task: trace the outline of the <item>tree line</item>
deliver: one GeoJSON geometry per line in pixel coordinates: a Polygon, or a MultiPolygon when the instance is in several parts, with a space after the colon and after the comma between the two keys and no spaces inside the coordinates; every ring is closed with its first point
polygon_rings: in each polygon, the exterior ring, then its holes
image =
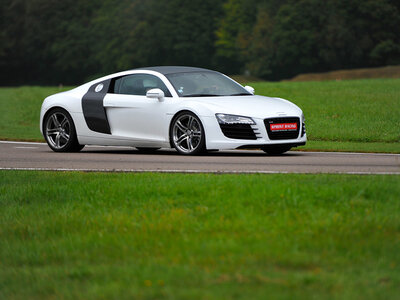
{"type": "Polygon", "coordinates": [[[1,85],[42,84],[78,84],[104,74],[139,67],[159,65],[188,65],[215,69],[230,74],[249,74],[270,80],[280,80],[302,73],[387,65],[400,64],[400,2],[396,0],[167,0],[101,0],[95,1],[73,0],[1,0],[0,13],[0,79],[1,85]]]}

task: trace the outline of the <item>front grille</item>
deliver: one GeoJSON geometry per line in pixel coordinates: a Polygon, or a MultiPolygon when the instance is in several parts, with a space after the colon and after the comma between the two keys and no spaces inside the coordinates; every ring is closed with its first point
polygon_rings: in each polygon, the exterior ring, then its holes
{"type": "Polygon", "coordinates": [[[247,124],[220,124],[220,127],[224,135],[229,138],[236,139],[256,140],[258,138],[257,137],[251,125],[247,124]]]}
{"type": "Polygon", "coordinates": [[[300,125],[300,119],[297,117],[283,117],[279,118],[275,118],[265,119],[264,122],[270,141],[271,140],[296,139],[297,139],[299,135],[300,125]],[[297,129],[293,130],[292,129],[286,130],[272,131],[270,127],[271,124],[282,124],[285,123],[296,123],[297,125],[297,129]]]}

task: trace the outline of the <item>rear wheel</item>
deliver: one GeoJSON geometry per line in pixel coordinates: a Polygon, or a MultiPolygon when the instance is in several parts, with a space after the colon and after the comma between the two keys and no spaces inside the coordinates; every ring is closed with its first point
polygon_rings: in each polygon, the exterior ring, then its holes
{"type": "Polygon", "coordinates": [[[205,134],[204,129],[199,118],[194,114],[190,112],[186,111],[178,114],[173,120],[170,129],[170,138],[172,146],[181,154],[190,155],[195,155],[201,153],[205,151],[205,134]]]}
{"type": "Polygon", "coordinates": [[[57,108],[50,111],[45,118],[43,128],[43,133],[47,143],[52,150],[56,152],[76,152],[81,150],[85,146],[79,144],[77,138],[75,127],[72,118],[66,110],[59,108],[57,108]]]}
{"type": "Polygon", "coordinates": [[[261,149],[269,155],[280,155],[288,151],[293,147],[289,146],[265,146],[261,148],[261,149]]]}

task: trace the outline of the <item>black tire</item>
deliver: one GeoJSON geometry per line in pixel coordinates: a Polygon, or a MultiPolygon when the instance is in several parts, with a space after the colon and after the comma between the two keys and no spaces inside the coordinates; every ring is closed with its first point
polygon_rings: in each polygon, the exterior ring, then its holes
{"type": "Polygon", "coordinates": [[[55,108],[48,112],[44,118],[43,127],[43,134],[46,141],[49,146],[53,151],[58,152],[77,152],[81,150],[84,146],[79,144],[77,138],[75,126],[73,122],[72,118],[69,113],[65,110],[61,108],[55,108]]]}
{"type": "Polygon", "coordinates": [[[171,123],[170,130],[170,140],[171,146],[175,148],[180,154],[187,155],[196,155],[202,153],[206,150],[205,141],[205,132],[202,124],[199,118],[194,114],[188,111],[184,111],[177,114],[173,119],[171,123]]]}
{"type": "Polygon", "coordinates": [[[135,147],[139,152],[144,153],[153,153],[160,149],[159,147],[135,147]]]}
{"type": "Polygon", "coordinates": [[[276,155],[280,155],[288,151],[293,147],[290,146],[267,146],[260,148],[269,155],[276,156],[276,155]]]}

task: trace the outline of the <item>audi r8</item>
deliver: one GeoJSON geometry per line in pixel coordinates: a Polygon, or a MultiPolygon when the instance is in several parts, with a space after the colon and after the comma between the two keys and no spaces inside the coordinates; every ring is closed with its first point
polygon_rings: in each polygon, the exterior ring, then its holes
{"type": "Polygon", "coordinates": [[[162,148],[174,148],[181,154],[192,155],[214,150],[249,148],[258,148],[272,155],[284,153],[294,147],[305,145],[306,141],[305,119],[301,109],[287,100],[279,98],[255,95],[253,88],[241,85],[222,73],[202,68],[169,66],[136,69],[113,74],[97,79],[68,91],[49,96],[43,102],[40,115],[40,129],[50,148],[57,152],[79,151],[86,145],[131,146],[143,151],[152,151],[162,148]]]}

